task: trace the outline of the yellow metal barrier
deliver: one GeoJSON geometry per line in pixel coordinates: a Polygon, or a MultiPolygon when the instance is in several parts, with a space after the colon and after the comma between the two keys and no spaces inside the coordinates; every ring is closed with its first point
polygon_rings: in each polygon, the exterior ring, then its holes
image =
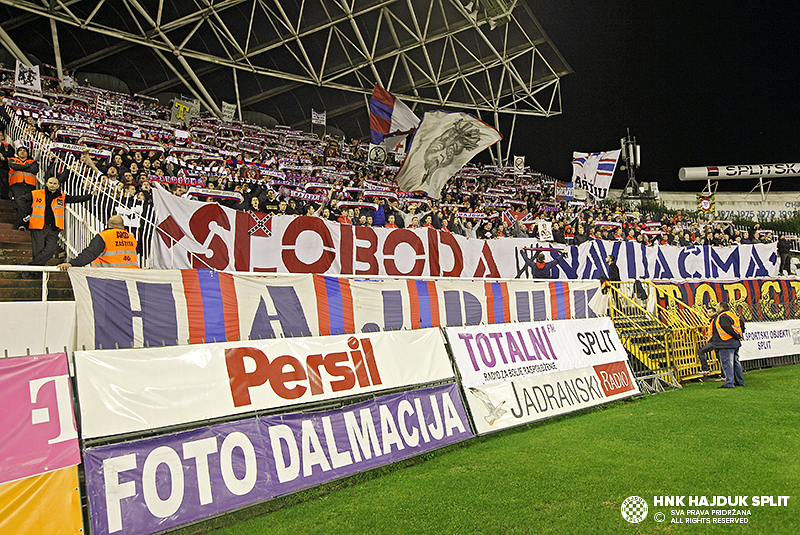
{"type": "MultiPolygon", "coordinates": [[[[659,287],[647,281],[641,281],[648,299],[640,299],[635,292],[635,282],[625,282],[612,282],[609,288],[610,295],[609,313],[627,350],[646,367],[652,370],[671,369],[679,381],[702,377],[698,351],[706,341],[706,330],[710,320],[702,310],[694,309],[670,295],[667,308],[657,305],[656,292],[660,291],[659,287]]],[[[720,375],[720,365],[713,353],[709,353],[710,375],[720,375]]]]}

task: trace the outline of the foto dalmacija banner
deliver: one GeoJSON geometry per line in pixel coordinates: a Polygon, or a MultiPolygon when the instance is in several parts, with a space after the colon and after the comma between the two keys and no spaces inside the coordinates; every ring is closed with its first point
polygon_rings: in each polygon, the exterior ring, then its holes
{"type": "Polygon", "coordinates": [[[606,318],[525,323],[445,329],[476,429],[481,434],[528,423],[637,394],[639,390],[627,364],[627,354],[610,319],[606,318]]]}
{"type": "Polygon", "coordinates": [[[491,281],[457,279],[415,280],[385,279],[363,280],[317,275],[262,275],[234,274],[204,270],[145,270],[72,268],[69,272],[75,296],[78,325],[77,348],[102,349],[183,345],[196,343],[393,331],[444,326],[454,326],[592,317],[596,315],[589,305],[598,293],[599,281],[555,281],[533,280],[491,281]]]}
{"type": "Polygon", "coordinates": [[[75,357],[84,439],[135,432],[261,410],[292,406],[342,398],[449,379],[454,376],[440,329],[434,328],[386,333],[374,333],[356,336],[343,335],[140,349],[77,351],[75,357]]]}
{"type": "Polygon", "coordinates": [[[171,528],[387,464],[473,437],[457,386],[452,383],[430,388],[384,396],[329,411],[277,415],[237,421],[138,441],[89,448],[84,453],[87,489],[93,534],[145,535],[171,528]]]}
{"type": "MultiPolygon", "coordinates": [[[[306,216],[273,216],[267,225],[249,213],[207,203],[176,197],[158,188],[153,189],[159,230],[153,234],[154,266],[165,269],[211,268],[222,271],[240,271],[388,276],[495,278],[531,277],[530,269],[521,271],[531,260],[525,249],[542,245],[532,239],[510,238],[487,240],[472,239],[431,228],[405,229],[346,225],[306,216]]],[[[554,277],[570,279],[595,279],[607,274],[606,257],[614,254],[623,279],[707,279],[776,276],[778,271],[777,244],[741,245],[734,247],[691,246],[686,248],[667,246],[648,247],[634,242],[606,242],[596,240],[567,248],[570,255],[554,269],[554,277]]]]}

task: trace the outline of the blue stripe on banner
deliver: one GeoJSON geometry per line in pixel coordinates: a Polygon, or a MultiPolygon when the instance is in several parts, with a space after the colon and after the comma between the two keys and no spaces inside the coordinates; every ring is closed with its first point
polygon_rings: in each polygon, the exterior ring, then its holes
{"type": "Polygon", "coordinates": [[[504,317],[503,304],[503,298],[501,284],[496,282],[491,283],[493,299],[494,315],[495,323],[506,323],[508,320],[504,317]]]}
{"type": "Polygon", "coordinates": [[[446,316],[446,325],[450,327],[463,326],[460,294],[457,290],[443,291],[446,316]]]}
{"type": "Polygon", "coordinates": [[[430,299],[427,283],[426,281],[415,281],[419,307],[419,314],[420,328],[429,328],[433,326],[430,299]]]}
{"type": "Polygon", "coordinates": [[[393,108],[386,104],[376,99],[370,99],[370,112],[378,117],[388,120],[390,120],[393,112],[393,108]]]}
{"type": "Polygon", "coordinates": [[[559,319],[567,319],[567,317],[564,299],[565,299],[564,290],[564,282],[555,282],[556,295],[556,299],[558,315],[559,319]]]}
{"type": "Polygon", "coordinates": [[[532,291],[533,303],[533,321],[543,321],[547,319],[546,304],[545,291],[532,291]]]}
{"type": "Polygon", "coordinates": [[[227,341],[226,337],[223,304],[219,280],[218,273],[214,271],[202,269],[198,271],[198,280],[201,292],[203,307],[205,334],[204,338],[206,343],[227,341]]]}
{"type": "Polygon", "coordinates": [[[384,331],[393,331],[402,329],[404,321],[403,310],[402,295],[400,291],[391,290],[393,291],[382,291],[384,316],[384,331]]]}
{"type": "Polygon", "coordinates": [[[586,318],[586,295],[585,291],[581,290],[576,290],[574,293],[575,305],[575,309],[573,312],[573,318],[586,318]]]}
{"type": "Polygon", "coordinates": [[[346,334],[344,323],[343,304],[341,289],[338,278],[325,276],[324,279],[328,302],[328,312],[330,324],[330,334],[346,334]]]}
{"type": "Polygon", "coordinates": [[[613,171],[615,167],[615,164],[611,163],[599,163],[597,167],[598,170],[613,171]]]}
{"type": "Polygon", "coordinates": [[[516,292],[516,301],[517,321],[522,322],[527,322],[531,320],[530,313],[529,296],[528,292],[516,292]]]}

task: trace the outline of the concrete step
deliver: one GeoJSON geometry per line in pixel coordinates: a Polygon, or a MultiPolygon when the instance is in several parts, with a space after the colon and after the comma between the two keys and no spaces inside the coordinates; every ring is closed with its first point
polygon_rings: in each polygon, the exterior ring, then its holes
{"type": "MultiPolygon", "coordinates": [[[[30,285],[22,285],[11,288],[0,288],[0,302],[29,301],[41,301],[41,281],[19,281],[32,284],[30,285]]],[[[74,296],[71,288],[55,288],[48,286],[48,301],[59,301],[74,300],[74,296]]]]}
{"type": "MultiPolygon", "coordinates": [[[[22,287],[26,288],[31,287],[41,287],[41,278],[31,279],[23,279],[21,273],[17,272],[4,272],[5,278],[0,278],[0,289],[22,287]]],[[[57,275],[51,274],[48,280],[48,288],[52,289],[56,288],[60,289],[71,288],[71,283],[67,275],[67,278],[57,275]]]]}

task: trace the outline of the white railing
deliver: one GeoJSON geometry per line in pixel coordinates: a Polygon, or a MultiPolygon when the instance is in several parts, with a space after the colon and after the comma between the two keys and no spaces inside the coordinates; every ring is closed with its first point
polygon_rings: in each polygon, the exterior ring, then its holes
{"type": "Polygon", "coordinates": [[[0,265],[0,272],[35,272],[42,273],[41,286],[41,301],[45,303],[48,299],[48,289],[49,273],[58,272],[58,268],[54,266],[39,266],[17,265],[0,265]]]}
{"type": "Polygon", "coordinates": [[[139,257],[141,267],[149,265],[152,236],[155,229],[155,215],[151,203],[122,198],[119,194],[120,190],[107,184],[96,171],[72,154],[51,150],[51,140],[44,134],[35,130],[22,117],[15,115],[15,110],[6,108],[12,120],[6,132],[9,139],[26,141],[30,148],[30,157],[39,162],[40,170],[37,179],[38,187],[43,187],[49,174],[59,175],[68,168],[68,176],[62,184],[62,189],[65,193],[73,195],[94,193],[93,200],[65,205],[65,229],[60,233],[59,241],[67,253],[68,257],[73,258],[86,247],[94,236],[105,228],[106,222],[110,216],[121,212],[131,216],[131,212],[129,208],[138,204],[141,208],[141,214],[134,214],[126,220],[127,229],[135,235],[140,245],[139,257]]]}

